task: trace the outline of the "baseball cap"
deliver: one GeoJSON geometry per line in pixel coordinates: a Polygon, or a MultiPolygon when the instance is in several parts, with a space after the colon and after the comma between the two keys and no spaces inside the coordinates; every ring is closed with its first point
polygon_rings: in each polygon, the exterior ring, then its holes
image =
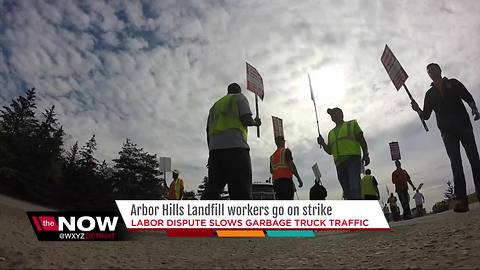
{"type": "Polygon", "coordinates": [[[327,109],[327,113],[331,115],[334,113],[339,112],[341,113],[342,111],[340,108],[336,107],[335,108],[331,108],[327,109]]]}

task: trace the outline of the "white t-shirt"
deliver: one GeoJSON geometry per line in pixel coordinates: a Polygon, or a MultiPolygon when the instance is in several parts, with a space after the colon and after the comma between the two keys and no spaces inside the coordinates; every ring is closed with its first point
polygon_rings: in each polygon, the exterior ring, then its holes
{"type": "Polygon", "coordinates": [[[420,205],[423,204],[424,198],[423,194],[419,192],[416,192],[413,197],[415,201],[416,205],[420,205]]]}

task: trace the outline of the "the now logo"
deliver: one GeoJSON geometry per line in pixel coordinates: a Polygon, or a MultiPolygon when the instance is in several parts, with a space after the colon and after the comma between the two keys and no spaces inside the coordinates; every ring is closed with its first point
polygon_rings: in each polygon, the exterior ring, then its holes
{"type": "Polygon", "coordinates": [[[60,216],[58,219],[58,231],[65,231],[65,227],[69,231],[78,231],[77,230],[84,232],[89,232],[95,230],[93,229],[98,229],[102,232],[109,231],[115,231],[116,226],[118,221],[118,216],[112,217],[114,218],[108,217],[104,217],[96,216],[95,218],[90,216],[83,216],[78,218],[70,216],[68,221],[66,217],[60,216]]]}
{"type": "Polygon", "coordinates": [[[114,212],[85,212],[87,211],[77,212],[66,211],[50,212],[43,211],[41,212],[27,212],[28,215],[38,239],[42,241],[57,241],[61,240],[66,241],[77,240],[102,241],[121,240],[125,235],[123,232],[125,226],[118,213],[114,212]]]}

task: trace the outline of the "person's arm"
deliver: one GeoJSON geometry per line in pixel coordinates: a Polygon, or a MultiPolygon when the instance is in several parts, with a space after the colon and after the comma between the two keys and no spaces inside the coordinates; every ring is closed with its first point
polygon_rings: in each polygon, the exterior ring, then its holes
{"type": "Polygon", "coordinates": [[[369,154],[368,149],[367,143],[363,135],[363,132],[361,132],[355,135],[355,136],[361,147],[362,148],[363,156],[362,160],[364,161],[364,166],[367,166],[370,162],[369,154]]]}
{"type": "Polygon", "coordinates": [[[433,107],[431,93],[429,90],[425,96],[424,101],[423,111],[422,108],[421,110],[418,104],[414,101],[411,102],[412,109],[417,112],[418,112],[421,117],[425,120],[428,120],[430,117],[433,110],[433,107]]]}
{"type": "Polygon", "coordinates": [[[210,112],[207,118],[206,132],[207,138],[207,146],[209,146],[209,138],[210,140],[209,135],[209,126],[210,116],[210,112]]]}
{"type": "Polygon", "coordinates": [[[408,173],[404,170],[405,173],[407,178],[407,181],[411,186],[414,191],[416,190],[416,188],[411,180],[411,179],[408,173]]]}
{"type": "Polygon", "coordinates": [[[270,170],[270,174],[273,174],[273,170],[271,161],[271,157],[269,163],[270,170]]]}
{"type": "Polygon", "coordinates": [[[476,121],[480,119],[480,114],[478,110],[474,99],[472,95],[471,94],[461,82],[455,79],[450,80],[455,84],[455,89],[458,89],[460,97],[469,105],[472,111],[472,115],[474,116],[474,120],[476,121]]]}
{"type": "Polygon", "coordinates": [[[378,195],[379,197],[380,195],[380,193],[378,189],[378,183],[375,177],[373,177],[373,181],[372,181],[378,195]]]}
{"type": "Polygon", "coordinates": [[[293,160],[289,161],[288,160],[288,165],[289,167],[292,171],[295,176],[296,177],[299,184],[299,188],[301,188],[303,186],[303,182],[301,178],[298,173],[297,169],[294,162],[293,161],[293,160]]]}
{"type": "Polygon", "coordinates": [[[353,126],[353,131],[356,141],[360,144],[363,154],[362,161],[365,167],[366,166],[369,164],[370,164],[370,160],[369,156],[367,143],[363,134],[363,132],[358,123],[356,120],[352,120],[351,123],[353,126]]]}
{"type": "Polygon", "coordinates": [[[181,178],[180,181],[180,198],[178,199],[182,200],[184,195],[184,182],[181,178]]]}
{"type": "Polygon", "coordinates": [[[239,94],[237,100],[238,111],[240,116],[240,120],[243,125],[247,127],[252,126],[260,126],[261,122],[260,118],[257,118],[253,119],[252,117],[252,113],[250,109],[248,100],[243,94],[239,94]]]}
{"type": "Polygon", "coordinates": [[[243,125],[247,127],[252,126],[260,126],[261,124],[261,120],[258,118],[253,119],[252,116],[252,114],[245,114],[240,117],[240,120],[243,125]]]}
{"type": "Polygon", "coordinates": [[[301,178],[298,173],[298,171],[295,164],[293,160],[293,157],[291,151],[288,149],[286,149],[285,152],[287,163],[290,169],[296,177],[299,184],[299,188],[301,188],[303,186],[303,182],[301,178]]]}
{"type": "Polygon", "coordinates": [[[320,135],[321,136],[317,137],[317,143],[322,146],[322,147],[326,153],[330,155],[332,154],[331,147],[327,144],[325,142],[324,138],[320,135]]]}

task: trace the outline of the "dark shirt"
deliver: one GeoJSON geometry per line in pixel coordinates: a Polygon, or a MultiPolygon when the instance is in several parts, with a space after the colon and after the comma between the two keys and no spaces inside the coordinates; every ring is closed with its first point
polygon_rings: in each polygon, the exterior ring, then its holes
{"type": "Polygon", "coordinates": [[[325,199],[327,196],[327,191],[324,186],[319,184],[320,183],[315,183],[310,190],[310,200],[325,200],[325,199]]]}
{"type": "Polygon", "coordinates": [[[432,87],[426,92],[424,103],[423,117],[425,120],[429,119],[433,109],[435,113],[437,121],[437,125],[441,132],[446,132],[450,130],[467,129],[472,129],[471,121],[462,100],[469,103],[474,101],[473,97],[461,82],[455,79],[449,79],[445,77],[443,79],[443,86],[441,90],[431,84],[432,87]]]}
{"type": "Polygon", "coordinates": [[[396,190],[396,192],[399,192],[408,191],[408,182],[411,181],[409,176],[406,170],[400,169],[397,168],[392,174],[392,182],[395,186],[396,190]]]}

